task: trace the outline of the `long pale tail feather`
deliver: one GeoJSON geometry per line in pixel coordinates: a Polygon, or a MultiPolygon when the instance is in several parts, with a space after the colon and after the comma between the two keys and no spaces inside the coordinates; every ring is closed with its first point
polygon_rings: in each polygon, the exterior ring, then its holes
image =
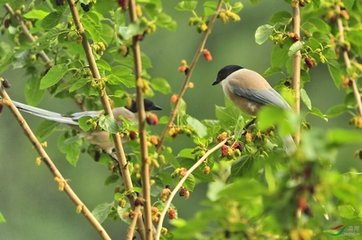
{"type": "Polygon", "coordinates": [[[26,112],[32,115],[40,117],[49,120],[61,123],[63,123],[71,125],[78,125],[78,119],[74,119],[71,117],[66,117],[59,113],[50,111],[36,107],[35,107],[18,102],[14,101],[13,102],[18,109],[24,112],[26,112]]]}
{"type": "Polygon", "coordinates": [[[288,136],[283,136],[282,139],[283,145],[286,152],[289,156],[293,154],[294,153],[296,149],[296,145],[291,135],[286,135],[288,136]]]}

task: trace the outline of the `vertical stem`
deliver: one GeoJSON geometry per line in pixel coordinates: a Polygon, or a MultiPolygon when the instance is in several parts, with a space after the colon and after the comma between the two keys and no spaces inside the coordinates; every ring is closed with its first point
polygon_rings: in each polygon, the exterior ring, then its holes
{"type": "MultiPolygon", "coordinates": [[[[134,59],[135,74],[136,88],[136,99],[138,114],[139,129],[141,157],[142,162],[141,167],[142,194],[144,199],[144,212],[146,232],[146,240],[153,240],[153,228],[151,212],[151,197],[150,174],[150,160],[148,155],[148,151],[146,135],[145,127],[146,119],[146,115],[144,105],[144,100],[142,86],[143,86],[142,71],[141,51],[138,36],[133,37],[132,47],[134,59]]],[[[135,0],[131,0],[129,3],[129,10],[130,18],[133,23],[137,21],[136,3],[135,0]]]]}
{"type": "MultiPolygon", "coordinates": [[[[299,116],[300,112],[300,91],[301,85],[300,81],[301,67],[301,52],[297,51],[293,57],[293,79],[292,83],[294,94],[294,109],[295,111],[299,116]]],[[[293,32],[299,36],[300,36],[300,24],[301,20],[300,13],[300,9],[298,1],[296,1],[293,5],[293,32]]],[[[300,128],[298,128],[298,129],[294,136],[296,144],[299,144],[300,140],[300,128]]]]}
{"type": "MultiPolygon", "coordinates": [[[[340,16],[340,12],[341,10],[339,5],[337,3],[336,6],[336,10],[338,14],[337,23],[339,34],[339,40],[341,44],[345,43],[344,28],[342,20],[340,16]]],[[[358,108],[359,114],[361,117],[362,115],[362,105],[361,96],[355,79],[352,80],[352,85],[353,91],[358,108]]],[[[342,53],[345,64],[347,69],[351,68],[351,62],[349,57],[348,50],[344,48],[342,53]]]]}
{"type": "Polygon", "coordinates": [[[177,96],[178,96],[173,109],[171,113],[168,121],[166,125],[161,134],[159,142],[157,146],[157,152],[160,153],[162,145],[169,130],[170,129],[177,114],[179,106],[181,102],[181,100],[187,89],[187,86],[189,82],[194,69],[199,59],[206,44],[208,38],[210,34],[215,23],[217,17],[222,5],[223,1],[224,0],[219,0],[214,14],[211,18],[208,24],[208,27],[202,38],[198,47],[196,51],[189,67],[183,84],[177,96]]]}

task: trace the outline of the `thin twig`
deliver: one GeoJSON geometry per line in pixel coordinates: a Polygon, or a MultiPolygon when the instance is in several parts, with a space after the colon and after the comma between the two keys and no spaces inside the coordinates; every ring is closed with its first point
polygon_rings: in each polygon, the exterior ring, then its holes
{"type": "Polygon", "coordinates": [[[191,63],[188,69],[188,71],[184,80],[184,82],[177,96],[178,96],[173,109],[171,113],[168,121],[160,137],[159,144],[158,142],[157,148],[157,152],[160,153],[161,151],[162,146],[166,136],[169,130],[172,126],[174,120],[177,114],[181,100],[187,89],[187,87],[194,69],[200,57],[205,46],[207,40],[212,30],[219,12],[221,8],[223,1],[224,0],[219,0],[214,14],[211,18],[208,24],[208,27],[204,34],[198,47],[195,53],[191,63]]]}
{"type": "Polygon", "coordinates": [[[196,170],[207,158],[207,157],[220,148],[227,142],[229,138],[227,138],[221,142],[216,145],[205,153],[192,167],[188,169],[186,173],[181,179],[171,193],[165,204],[164,208],[159,219],[156,232],[156,240],[159,240],[160,238],[161,231],[163,224],[164,219],[167,212],[168,211],[170,206],[173,199],[176,195],[179,190],[192,172],[196,170]]]}
{"type": "MultiPolygon", "coordinates": [[[[301,85],[300,81],[301,69],[301,54],[300,50],[295,53],[295,54],[293,58],[293,78],[292,83],[294,94],[294,109],[295,111],[299,116],[300,112],[300,91],[301,85]]],[[[301,23],[300,9],[298,1],[295,1],[294,5],[293,6],[293,32],[299,36],[300,36],[300,21],[301,23]]],[[[294,139],[296,144],[299,144],[300,140],[300,128],[298,128],[295,134],[294,139]]]]}
{"type": "Polygon", "coordinates": [[[77,211],[82,212],[86,218],[96,230],[103,239],[111,239],[105,230],[86,206],[80,199],[73,190],[68,183],[61,174],[47,153],[44,149],[42,145],[36,137],[27,123],[17,108],[13,103],[9,96],[6,92],[4,88],[0,86],[0,94],[2,98],[3,103],[7,105],[17,120],[19,124],[24,131],[25,134],[31,142],[37,151],[43,161],[47,166],[53,175],[55,180],[58,184],[60,190],[64,191],[77,207],[77,211]]]}
{"type": "MultiPolygon", "coordinates": [[[[340,12],[341,10],[339,4],[336,4],[336,10],[338,14],[337,22],[339,33],[339,41],[342,43],[346,42],[345,41],[345,37],[344,28],[342,20],[340,16],[340,12]]],[[[355,79],[352,79],[352,85],[353,91],[358,108],[360,116],[362,116],[362,104],[361,97],[360,93],[358,89],[357,83],[355,79]]],[[[345,64],[347,69],[351,68],[351,62],[348,53],[348,51],[345,47],[342,52],[345,64]]]]}
{"type": "Polygon", "coordinates": [[[131,224],[130,223],[127,236],[127,240],[133,240],[134,235],[135,231],[136,224],[138,220],[141,215],[140,205],[138,205],[134,210],[132,214],[133,214],[131,224]]]}
{"type": "MultiPolygon", "coordinates": [[[[92,73],[93,78],[97,81],[101,81],[101,76],[98,69],[91,47],[87,39],[85,31],[81,23],[78,11],[75,4],[74,0],[68,0],[68,2],[73,19],[75,25],[78,33],[82,39],[82,45],[84,49],[89,66],[92,73]]],[[[131,178],[127,161],[123,147],[120,135],[121,134],[117,133],[113,135],[113,140],[115,144],[116,154],[122,174],[123,183],[128,197],[132,205],[134,204],[135,197],[133,194],[133,184],[131,178]]],[[[104,87],[98,91],[104,108],[105,113],[112,118],[114,118],[110,103],[109,98],[104,87]]],[[[140,224],[137,229],[140,233],[141,237],[144,230],[140,224]]]]}
{"type": "MultiPolygon", "coordinates": [[[[36,40],[36,39],[30,32],[28,28],[20,16],[16,14],[9,4],[5,3],[4,7],[9,14],[15,19],[20,26],[23,32],[30,42],[34,43],[36,40]]],[[[46,53],[43,50],[38,53],[39,55],[43,60],[46,63],[47,67],[51,67],[53,64],[51,60],[46,53]]]]}
{"type": "MultiPolygon", "coordinates": [[[[148,154],[148,150],[146,134],[145,127],[146,129],[146,115],[144,105],[144,100],[142,86],[143,86],[142,71],[141,51],[138,36],[134,36],[133,39],[132,46],[134,62],[135,73],[136,93],[136,99],[138,115],[138,122],[140,142],[141,158],[142,162],[141,167],[142,195],[144,202],[144,211],[143,215],[145,219],[146,235],[146,240],[153,240],[153,228],[151,212],[152,203],[151,202],[151,195],[150,172],[150,160],[148,154]]],[[[137,21],[136,3],[135,0],[129,0],[129,11],[130,19],[132,23],[136,23],[137,21]]]]}

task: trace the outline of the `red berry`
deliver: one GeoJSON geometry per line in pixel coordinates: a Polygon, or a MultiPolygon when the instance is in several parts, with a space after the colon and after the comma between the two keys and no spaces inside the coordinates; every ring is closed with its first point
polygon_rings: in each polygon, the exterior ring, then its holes
{"type": "Polygon", "coordinates": [[[135,140],[137,136],[137,133],[134,131],[130,131],[129,133],[129,137],[131,140],[135,140]]]}
{"type": "Polygon", "coordinates": [[[209,62],[212,61],[212,56],[209,50],[205,49],[204,48],[203,52],[202,52],[205,59],[205,60],[209,62]]]}
{"type": "Polygon", "coordinates": [[[228,151],[229,153],[228,146],[227,145],[223,145],[221,148],[221,153],[222,157],[224,157],[228,156],[228,151]]]}
{"type": "Polygon", "coordinates": [[[173,94],[170,99],[170,102],[173,104],[175,104],[178,98],[179,97],[175,94],[173,94]]]}
{"type": "Polygon", "coordinates": [[[149,114],[146,118],[147,123],[150,125],[157,125],[159,120],[158,121],[158,116],[156,114],[150,113],[149,114]]]}
{"type": "Polygon", "coordinates": [[[313,59],[308,57],[307,56],[304,60],[308,68],[312,68],[315,67],[315,63],[313,59]]]}
{"type": "Polygon", "coordinates": [[[168,218],[171,220],[176,218],[177,216],[177,214],[175,210],[176,209],[170,208],[168,212],[168,218]]]}
{"type": "Polygon", "coordinates": [[[2,84],[4,88],[10,88],[11,86],[10,82],[8,80],[4,79],[3,78],[2,84]]]}

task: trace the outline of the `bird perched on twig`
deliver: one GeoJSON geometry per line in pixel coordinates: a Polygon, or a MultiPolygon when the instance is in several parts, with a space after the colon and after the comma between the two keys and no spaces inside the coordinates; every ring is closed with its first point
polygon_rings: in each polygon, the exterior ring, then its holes
{"type": "MultiPolygon", "coordinates": [[[[232,102],[245,113],[255,116],[262,105],[273,105],[285,109],[292,109],[289,105],[276,90],[273,89],[270,85],[259,73],[242,67],[237,65],[227,65],[218,72],[216,80],[211,85],[221,84],[225,95],[229,97],[232,102]]],[[[282,137],[285,150],[289,155],[295,151],[296,147],[292,137],[290,135],[282,137]]]]}
{"type": "MultiPolygon", "coordinates": [[[[89,117],[94,118],[98,117],[104,113],[104,111],[88,111],[78,112],[68,115],[66,115],[25,104],[19,102],[13,101],[14,105],[20,110],[39,117],[49,120],[73,126],[79,126],[79,119],[83,117],[89,117]]],[[[108,132],[99,130],[96,131],[84,132],[79,135],[83,137],[92,144],[100,146],[103,150],[109,154],[112,154],[114,144],[108,132]]],[[[137,113],[138,111],[137,106],[135,101],[132,101],[132,104],[128,107],[118,107],[113,109],[112,111],[115,118],[118,122],[124,119],[131,121],[138,121],[137,113]]],[[[145,111],[162,110],[162,108],[151,101],[147,99],[144,99],[144,103],[145,111]]]]}

